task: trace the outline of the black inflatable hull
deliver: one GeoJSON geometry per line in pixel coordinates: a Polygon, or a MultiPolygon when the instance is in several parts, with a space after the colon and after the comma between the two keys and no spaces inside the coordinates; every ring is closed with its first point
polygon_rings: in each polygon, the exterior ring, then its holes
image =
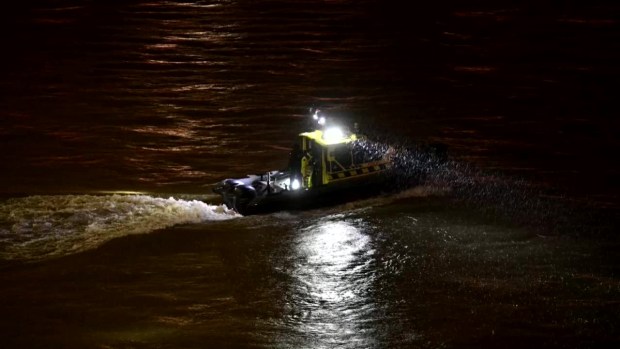
{"type": "Polygon", "coordinates": [[[247,215],[266,214],[281,211],[294,211],[305,210],[337,205],[352,201],[368,198],[389,190],[385,184],[384,178],[377,178],[380,176],[376,176],[370,179],[354,180],[344,183],[336,183],[307,190],[295,190],[266,195],[259,199],[251,198],[245,198],[242,192],[233,190],[220,192],[226,205],[230,208],[235,210],[242,215],[247,215]]]}

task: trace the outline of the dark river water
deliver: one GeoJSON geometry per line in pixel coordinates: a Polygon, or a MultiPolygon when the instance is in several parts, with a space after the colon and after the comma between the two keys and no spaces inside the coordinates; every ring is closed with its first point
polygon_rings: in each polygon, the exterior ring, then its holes
{"type": "Polygon", "coordinates": [[[618,96],[620,75],[620,5],[612,1],[577,2],[441,1],[422,3],[371,0],[157,1],[38,0],[6,7],[0,15],[0,148],[0,348],[342,348],[617,347],[620,343],[620,241],[618,237],[620,124],[618,96]],[[320,209],[243,217],[221,205],[209,186],[225,178],[285,167],[294,136],[305,129],[310,107],[318,107],[332,117],[357,122],[372,136],[397,149],[416,142],[447,144],[450,157],[442,166],[421,169],[426,175],[421,185],[370,199],[320,209]]]}

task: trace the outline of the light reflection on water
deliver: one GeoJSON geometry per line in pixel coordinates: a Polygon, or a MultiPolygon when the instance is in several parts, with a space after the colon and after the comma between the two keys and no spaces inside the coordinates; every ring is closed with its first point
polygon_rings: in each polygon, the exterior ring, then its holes
{"type": "Polygon", "coordinates": [[[368,234],[366,224],[360,219],[346,219],[339,215],[322,219],[318,222],[301,229],[296,246],[298,261],[292,274],[296,280],[293,288],[295,307],[300,310],[294,322],[298,332],[307,339],[308,344],[315,348],[330,348],[335,346],[356,347],[368,347],[373,341],[372,332],[365,328],[365,321],[373,317],[374,307],[371,291],[373,282],[372,267],[375,257],[371,238],[368,234]]]}

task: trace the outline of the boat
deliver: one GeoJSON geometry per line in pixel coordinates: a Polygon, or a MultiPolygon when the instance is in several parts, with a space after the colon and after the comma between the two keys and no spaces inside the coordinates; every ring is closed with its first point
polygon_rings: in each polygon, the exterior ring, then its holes
{"type": "Polygon", "coordinates": [[[391,148],[371,141],[353,131],[333,124],[326,124],[326,119],[317,112],[312,115],[317,122],[315,129],[299,134],[290,154],[288,168],[281,170],[275,170],[257,174],[252,174],[242,178],[228,178],[216,184],[213,191],[221,196],[225,205],[243,215],[260,214],[278,211],[300,210],[344,203],[378,194],[385,187],[386,175],[392,167],[393,152],[391,148]]]}

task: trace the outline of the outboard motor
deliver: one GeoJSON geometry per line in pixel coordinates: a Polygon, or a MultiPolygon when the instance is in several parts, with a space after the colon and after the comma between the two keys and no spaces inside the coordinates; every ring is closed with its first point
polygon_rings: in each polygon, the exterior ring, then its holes
{"type": "Polygon", "coordinates": [[[240,180],[236,179],[226,179],[213,188],[213,192],[222,195],[224,203],[229,209],[233,209],[243,215],[247,208],[254,200],[257,196],[256,190],[252,185],[246,184],[240,180]]]}
{"type": "Polygon", "coordinates": [[[234,179],[227,179],[220,182],[212,189],[214,193],[224,195],[224,193],[231,191],[233,191],[236,186],[244,183],[234,179]]]}

